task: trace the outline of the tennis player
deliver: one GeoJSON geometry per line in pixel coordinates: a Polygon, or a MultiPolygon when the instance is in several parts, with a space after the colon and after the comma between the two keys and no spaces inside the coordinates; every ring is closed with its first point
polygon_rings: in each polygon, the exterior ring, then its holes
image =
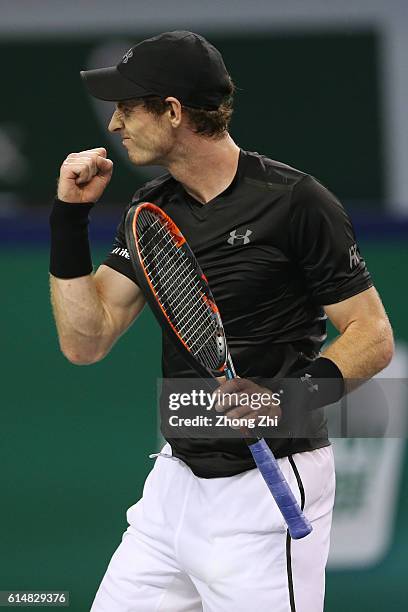
{"type": "MultiPolygon", "coordinates": [[[[290,423],[289,434],[267,440],[314,530],[306,538],[292,541],[282,518],[244,442],[238,438],[200,438],[169,436],[146,482],[142,499],[128,510],[128,528],[107,569],[92,606],[92,612],[250,612],[321,612],[324,604],[324,587],[335,487],[333,458],[322,407],[338,400],[346,391],[346,379],[368,379],[388,365],[393,353],[392,330],[357,244],[351,223],[338,199],[314,177],[283,163],[239,148],[228,132],[234,88],[219,51],[200,35],[177,30],[137,43],[115,66],[81,73],[91,96],[117,103],[108,129],[120,137],[134,165],[162,165],[167,172],[137,190],[131,202],[150,201],[163,208],[182,230],[209,281],[222,316],[233,360],[241,380],[224,382],[220,388],[240,394],[227,413],[242,416],[251,411],[240,402],[241,394],[279,390],[282,401],[270,414],[290,423]],[[321,352],[326,336],[327,316],[339,332],[336,340],[321,352]],[[294,435],[297,418],[308,423],[307,435],[294,435]],[[287,377],[297,382],[296,403],[287,391],[287,377]]],[[[109,183],[114,166],[103,146],[69,155],[61,166],[57,197],[51,215],[51,280],[52,300],[61,349],[72,364],[91,364],[101,360],[142,311],[144,301],[130,262],[124,236],[124,212],[111,253],[94,274],[87,233],[89,213],[109,183]]],[[[166,379],[195,376],[167,338],[163,337],[163,373],[166,379]]],[[[267,117],[271,140],[276,117],[267,117]]]]}

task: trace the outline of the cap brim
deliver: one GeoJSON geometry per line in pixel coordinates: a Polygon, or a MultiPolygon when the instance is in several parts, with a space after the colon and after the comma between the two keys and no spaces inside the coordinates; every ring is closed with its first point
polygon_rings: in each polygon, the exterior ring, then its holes
{"type": "Polygon", "coordinates": [[[99,99],[107,101],[119,101],[151,95],[152,92],[150,92],[129,80],[124,77],[118,70],[116,66],[104,68],[85,71],[81,71],[80,73],[86,87],[91,95],[99,99]]]}

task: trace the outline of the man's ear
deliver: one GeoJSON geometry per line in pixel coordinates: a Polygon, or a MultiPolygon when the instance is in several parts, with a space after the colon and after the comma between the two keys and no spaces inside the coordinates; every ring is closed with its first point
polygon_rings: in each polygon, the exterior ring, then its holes
{"type": "Polygon", "coordinates": [[[177,98],[172,97],[168,97],[164,100],[168,105],[168,109],[169,117],[173,127],[177,127],[180,125],[182,116],[182,106],[180,102],[177,98]]]}

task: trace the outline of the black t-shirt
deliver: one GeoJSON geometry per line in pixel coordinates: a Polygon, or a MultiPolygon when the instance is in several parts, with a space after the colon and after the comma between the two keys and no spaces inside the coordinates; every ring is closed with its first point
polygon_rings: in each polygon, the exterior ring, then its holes
{"type": "MultiPolygon", "coordinates": [[[[236,175],[231,185],[222,193],[205,205],[196,200],[168,173],[146,184],[134,194],[132,203],[148,201],[160,206],[177,224],[186,238],[208,280],[221,314],[230,351],[237,372],[241,377],[258,376],[279,379],[301,368],[317,356],[326,338],[326,317],[322,306],[339,302],[370,288],[372,282],[358,248],[350,219],[335,196],[310,175],[256,153],[241,150],[236,175]]],[[[182,459],[198,476],[207,478],[233,475],[255,467],[246,443],[238,439],[212,439],[172,438],[167,435],[174,455],[182,459]]],[[[313,411],[313,437],[292,439],[271,438],[267,441],[277,458],[329,445],[323,411],[313,411]]],[[[136,282],[126,245],[124,233],[124,220],[129,204],[118,227],[113,248],[104,263],[136,282]]],[[[164,334],[162,364],[164,378],[188,378],[196,375],[164,334]]]]}

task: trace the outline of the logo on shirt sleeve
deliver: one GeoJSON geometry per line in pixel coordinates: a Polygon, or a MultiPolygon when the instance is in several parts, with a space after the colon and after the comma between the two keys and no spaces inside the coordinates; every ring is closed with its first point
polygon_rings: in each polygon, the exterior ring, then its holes
{"type": "Polygon", "coordinates": [[[116,247],[112,249],[111,254],[117,255],[123,257],[127,259],[130,259],[130,256],[128,251],[127,248],[117,247],[116,247]]]}
{"type": "Polygon", "coordinates": [[[360,256],[358,252],[358,248],[356,243],[349,248],[349,257],[350,269],[354,269],[353,268],[358,266],[360,262],[360,256]]]}
{"type": "Polygon", "coordinates": [[[126,63],[130,60],[129,59],[133,57],[133,48],[129,50],[125,53],[125,54],[122,59],[122,63],[126,63]]]}
{"type": "Polygon", "coordinates": [[[239,244],[245,244],[243,245],[250,243],[250,239],[249,236],[253,233],[251,230],[247,229],[245,233],[246,234],[238,234],[236,229],[230,232],[230,236],[227,240],[228,243],[232,245],[239,244]]]}

